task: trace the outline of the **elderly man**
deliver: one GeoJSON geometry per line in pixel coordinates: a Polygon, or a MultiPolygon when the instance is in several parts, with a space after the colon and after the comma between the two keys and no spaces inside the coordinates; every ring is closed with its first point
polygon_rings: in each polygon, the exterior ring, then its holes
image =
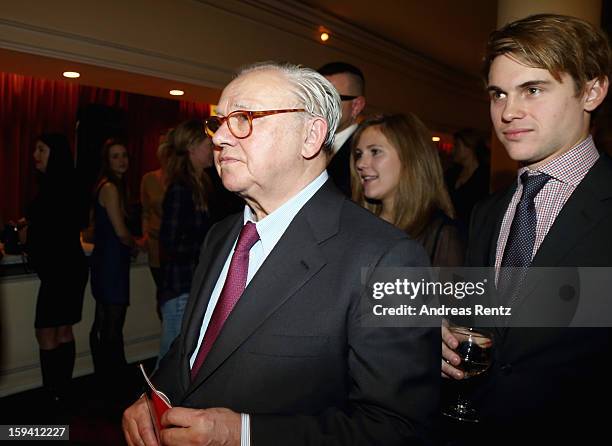
{"type": "Polygon", "coordinates": [[[365,95],[365,79],[361,70],[353,65],[343,62],[331,62],[319,68],[318,72],[326,77],[338,91],[341,101],[341,117],[336,131],[333,145],[329,155],[330,159],[327,170],[331,178],[339,189],[351,198],[351,187],[350,158],[352,137],[358,126],[357,119],[365,107],[366,103],[365,95]]]}
{"type": "MultiPolygon", "coordinates": [[[[553,285],[545,281],[532,288],[519,286],[535,277],[528,267],[612,266],[612,162],[608,156],[599,154],[589,133],[591,116],[607,95],[612,65],[612,54],[606,36],[594,26],[573,17],[544,14],[525,18],[509,24],[491,34],[485,54],[485,65],[492,123],[509,156],[521,164],[514,185],[481,202],[473,211],[467,259],[468,266],[491,266],[498,273],[497,285],[514,307],[510,326],[499,328],[492,367],[482,378],[473,395],[482,415],[480,429],[496,436],[470,434],[465,441],[471,445],[477,440],[492,444],[587,444],[608,433],[609,412],[601,409],[611,401],[610,366],[612,335],[610,328],[523,328],[512,326],[512,321],[533,316],[543,301],[549,303],[548,313],[568,305],[573,298],[560,292],[551,300],[547,300],[553,285]],[[506,267],[514,267],[521,275],[509,281],[506,267]]],[[[459,341],[444,328],[444,339],[442,369],[444,376],[463,379],[459,357],[453,350],[459,341]]],[[[589,311],[589,296],[582,295],[581,302],[589,311]]]]}
{"type": "MultiPolygon", "coordinates": [[[[362,267],[427,265],[424,249],[404,234],[346,199],[329,180],[325,168],[339,114],[339,97],[331,84],[315,71],[291,65],[261,64],[244,69],[224,90],[218,105],[218,116],[207,119],[206,127],[216,146],[215,163],[225,187],[246,200],[244,213],[229,217],[212,228],[205,239],[180,333],[152,380],[177,406],[163,414],[162,444],[287,445],[405,445],[422,440],[438,407],[438,376],[434,366],[440,353],[439,329],[365,328],[360,304],[362,267]]],[[[129,444],[156,444],[145,401],[142,397],[124,413],[123,427],[129,444]]]]}

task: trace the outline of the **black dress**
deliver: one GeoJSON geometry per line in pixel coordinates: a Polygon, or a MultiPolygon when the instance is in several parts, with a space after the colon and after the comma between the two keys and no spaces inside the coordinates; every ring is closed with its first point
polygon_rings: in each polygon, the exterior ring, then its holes
{"type": "Polygon", "coordinates": [[[458,188],[455,188],[456,181],[461,170],[460,168],[454,169],[447,175],[447,184],[451,200],[455,209],[457,216],[457,222],[462,226],[461,229],[466,233],[470,220],[471,212],[475,204],[488,196],[489,192],[489,168],[481,163],[467,181],[458,188]]]}
{"type": "Polygon", "coordinates": [[[31,264],[41,281],[37,299],[35,328],[45,328],[72,325],[81,321],[84,292],[88,277],[88,265],[80,241],[78,203],[74,190],[68,187],[50,186],[43,183],[40,192],[30,205],[27,213],[28,227],[27,250],[31,264]]]}
{"type": "Polygon", "coordinates": [[[94,206],[95,227],[94,238],[94,249],[91,256],[91,284],[92,294],[97,302],[107,305],[129,305],[130,248],[121,242],[116,234],[106,210],[99,202],[99,194],[102,186],[99,187],[94,206]]]}
{"type": "Polygon", "coordinates": [[[465,251],[465,240],[456,222],[448,217],[441,210],[435,211],[427,225],[415,239],[422,244],[429,256],[432,266],[437,267],[445,267],[462,266],[464,261],[465,251]]]}

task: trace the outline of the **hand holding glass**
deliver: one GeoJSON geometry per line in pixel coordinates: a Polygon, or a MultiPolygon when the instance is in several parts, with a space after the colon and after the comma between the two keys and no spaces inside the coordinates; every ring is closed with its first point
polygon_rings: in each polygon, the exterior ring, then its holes
{"type": "MultiPolygon", "coordinates": [[[[461,359],[461,363],[456,367],[464,372],[464,380],[484,373],[491,366],[492,358],[493,336],[487,329],[473,328],[458,326],[451,324],[448,329],[458,341],[458,345],[454,350],[461,359]]],[[[478,422],[479,418],[476,410],[473,406],[473,403],[460,392],[458,392],[455,401],[449,406],[443,409],[442,413],[447,416],[463,421],[478,422]]]]}

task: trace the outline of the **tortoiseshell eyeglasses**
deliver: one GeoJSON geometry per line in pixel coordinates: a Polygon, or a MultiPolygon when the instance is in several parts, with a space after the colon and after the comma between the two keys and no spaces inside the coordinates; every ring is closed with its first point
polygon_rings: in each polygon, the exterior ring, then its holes
{"type": "Polygon", "coordinates": [[[239,139],[243,139],[249,137],[252,132],[252,120],[271,115],[284,113],[303,112],[307,110],[303,109],[281,109],[279,110],[253,111],[237,110],[232,112],[226,116],[211,116],[205,120],[205,129],[207,134],[211,137],[215,134],[224,123],[227,122],[229,130],[233,136],[239,139]]]}

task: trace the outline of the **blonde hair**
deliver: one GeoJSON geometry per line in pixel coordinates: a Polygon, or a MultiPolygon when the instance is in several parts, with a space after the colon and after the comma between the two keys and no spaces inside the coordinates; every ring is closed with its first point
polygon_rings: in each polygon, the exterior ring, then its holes
{"type": "Polygon", "coordinates": [[[550,14],[538,14],[510,23],[491,33],[487,44],[482,73],[487,80],[492,60],[501,55],[507,54],[530,67],[547,69],[555,79],[560,82],[562,73],[567,73],[574,79],[577,95],[582,92],[587,82],[593,79],[602,79],[609,76],[612,68],[612,54],[609,42],[605,34],[588,22],[569,16],[550,14]]]}
{"type": "Polygon", "coordinates": [[[362,185],[356,169],[354,153],[362,133],[368,128],[374,127],[382,133],[397,152],[401,165],[400,177],[395,198],[392,224],[408,233],[415,238],[421,235],[436,210],[442,210],[449,218],[454,218],[454,210],[444,182],[441,164],[437,151],[431,140],[431,134],[421,120],[413,114],[394,114],[375,117],[366,120],[360,125],[353,138],[351,156],[352,195],[354,201],[378,215],[382,213],[382,204],[378,201],[369,200],[365,197],[362,185]]]}
{"type": "Polygon", "coordinates": [[[203,123],[198,120],[191,120],[180,123],[176,128],[169,130],[164,140],[160,145],[158,153],[166,179],[166,184],[179,183],[189,187],[192,191],[193,202],[198,211],[207,211],[209,196],[212,185],[211,179],[204,170],[198,176],[189,158],[189,149],[198,145],[208,138],[204,131],[203,123]]]}

